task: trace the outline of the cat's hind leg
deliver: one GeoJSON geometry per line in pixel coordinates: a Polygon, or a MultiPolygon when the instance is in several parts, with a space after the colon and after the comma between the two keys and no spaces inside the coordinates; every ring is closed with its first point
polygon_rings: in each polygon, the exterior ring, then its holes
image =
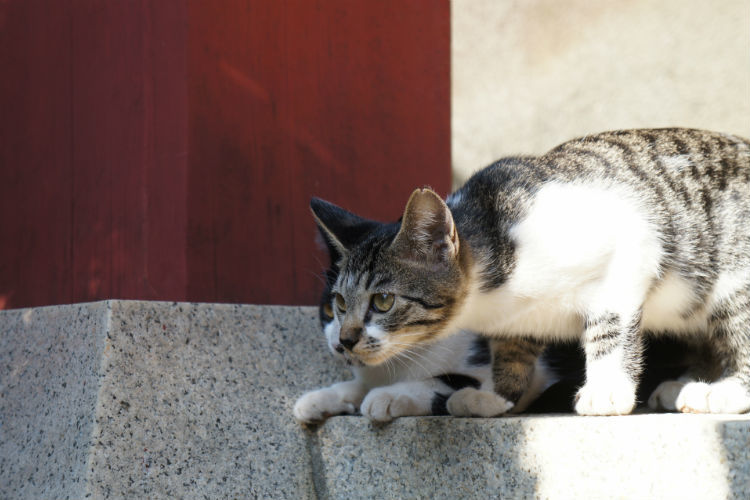
{"type": "Polygon", "coordinates": [[[514,403],[495,393],[495,392],[467,387],[452,394],[446,403],[447,410],[450,415],[460,417],[483,417],[485,418],[498,416],[506,413],[514,407],[514,403]]]}
{"type": "MultiPolygon", "coordinates": [[[[721,374],[721,363],[714,348],[708,343],[696,343],[690,342],[680,364],[684,364],[688,368],[679,378],[672,380],[668,379],[663,381],[653,390],[648,399],[648,407],[654,410],[669,411],[678,411],[677,400],[682,390],[689,384],[704,385],[718,379],[721,374]]],[[[656,362],[663,361],[657,358],[656,362]]]]}
{"type": "Polygon", "coordinates": [[[548,386],[550,375],[546,373],[538,360],[546,347],[545,343],[532,338],[515,338],[502,340],[496,339],[491,342],[493,365],[493,380],[494,392],[471,387],[464,388],[451,395],[447,402],[447,410],[452,416],[469,417],[494,417],[511,411],[515,413],[524,409],[548,386]]]}
{"type": "Polygon", "coordinates": [[[688,382],[679,393],[675,401],[676,410],[688,413],[726,413],[733,414],[744,413],[750,410],[750,287],[745,287],[723,302],[713,312],[709,321],[709,335],[712,344],[722,365],[723,373],[717,381],[709,383],[701,382],[688,382]]]}
{"type": "Polygon", "coordinates": [[[738,414],[747,412],[750,408],[750,396],[744,382],[739,377],[731,376],[712,383],[696,382],[689,382],[681,390],[675,402],[676,409],[684,413],[715,413],[738,414]]]}

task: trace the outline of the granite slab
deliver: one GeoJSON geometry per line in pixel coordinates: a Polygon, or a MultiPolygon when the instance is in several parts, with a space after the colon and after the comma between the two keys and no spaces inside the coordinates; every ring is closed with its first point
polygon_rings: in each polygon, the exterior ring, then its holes
{"type": "Polygon", "coordinates": [[[317,312],[314,308],[118,301],[0,312],[0,498],[315,498],[308,434],[291,418],[291,405],[304,390],[348,377],[346,368],[331,362],[317,327],[317,312]]]}
{"type": "Polygon", "coordinates": [[[87,469],[101,374],[99,369],[105,346],[109,303],[97,303],[57,307],[48,307],[0,312],[0,498],[81,498],[87,484],[87,469]]]}
{"type": "Polygon", "coordinates": [[[325,478],[319,488],[332,498],[391,498],[436,499],[471,498],[539,498],[562,499],[603,498],[643,499],[740,499],[750,497],[750,472],[748,464],[750,445],[750,416],[659,414],[642,414],[616,417],[583,417],[572,415],[517,416],[491,419],[464,419],[445,417],[402,418],[386,426],[377,426],[356,417],[336,417],[318,431],[319,451],[325,478]]]}
{"type": "Polygon", "coordinates": [[[302,428],[291,418],[291,405],[304,391],[349,378],[348,370],[330,357],[318,326],[316,308],[296,307],[118,301],[0,312],[0,498],[489,498],[750,498],[750,417],[654,414],[619,417],[521,416],[493,419],[458,419],[447,417],[402,418],[386,426],[375,426],[362,417],[335,417],[317,428],[302,428]]]}

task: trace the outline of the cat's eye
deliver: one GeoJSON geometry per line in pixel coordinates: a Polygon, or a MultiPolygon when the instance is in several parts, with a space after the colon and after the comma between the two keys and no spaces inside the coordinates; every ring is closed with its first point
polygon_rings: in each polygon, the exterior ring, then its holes
{"type": "Polygon", "coordinates": [[[334,315],[333,309],[331,303],[326,302],[323,306],[323,312],[324,316],[328,319],[333,319],[334,315]]]}
{"type": "Polygon", "coordinates": [[[345,300],[341,294],[337,293],[335,296],[335,300],[337,308],[338,308],[339,312],[344,313],[346,312],[346,304],[345,300]]]}
{"type": "Polygon", "coordinates": [[[375,309],[380,312],[385,312],[389,311],[392,307],[394,303],[395,299],[395,295],[388,293],[381,293],[373,295],[372,300],[372,304],[375,309]]]}

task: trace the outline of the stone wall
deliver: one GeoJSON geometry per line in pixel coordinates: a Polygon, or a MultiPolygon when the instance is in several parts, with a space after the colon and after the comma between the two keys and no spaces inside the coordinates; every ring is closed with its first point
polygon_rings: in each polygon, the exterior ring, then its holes
{"type": "Polygon", "coordinates": [[[706,0],[527,0],[452,0],[452,149],[454,184],[460,184],[471,172],[506,154],[539,154],[566,140],[589,133],[622,128],[679,126],[705,128],[750,137],[750,3],[746,0],[724,0],[712,3],[706,0]]]}

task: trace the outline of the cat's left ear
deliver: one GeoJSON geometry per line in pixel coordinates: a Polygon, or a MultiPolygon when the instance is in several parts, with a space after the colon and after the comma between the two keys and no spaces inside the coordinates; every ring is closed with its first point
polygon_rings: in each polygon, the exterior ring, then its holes
{"type": "Polygon", "coordinates": [[[317,198],[312,198],[310,205],[318,227],[326,242],[332,263],[335,263],[348,254],[351,248],[362,240],[365,236],[378,227],[381,223],[360,217],[324,200],[317,198]]]}
{"type": "Polygon", "coordinates": [[[459,238],[451,212],[449,208],[439,195],[427,188],[415,190],[409,199],[403,216],[400,230],[391,246],[399,255],[407,259],[435,264],[447,264],[457,259],[459,250],[459,238]]]}

